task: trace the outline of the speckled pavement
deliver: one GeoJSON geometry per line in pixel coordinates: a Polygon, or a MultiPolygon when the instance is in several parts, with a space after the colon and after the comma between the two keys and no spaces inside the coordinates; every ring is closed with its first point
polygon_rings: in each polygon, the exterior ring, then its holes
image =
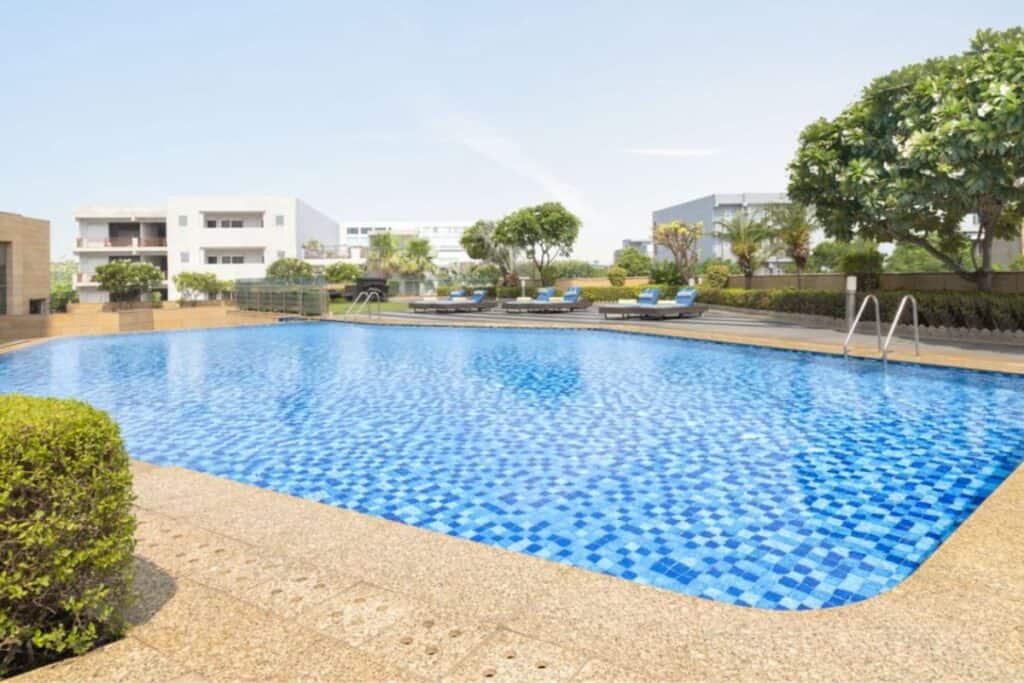
{"type": "Polygon", "coordinates": [[[138,586],[142,598],[130,615],[134,625],[125,639],[81,656],[24,674],[15,681],[417,681],[934,680],[1014,681],[1024,678],[1024,471],[1020,467],[910,578],[889,593],[846,607],[804,612],[777,612],[738,607],[669,592],[182,469],[134,463],[138,521],[138,586]]]}

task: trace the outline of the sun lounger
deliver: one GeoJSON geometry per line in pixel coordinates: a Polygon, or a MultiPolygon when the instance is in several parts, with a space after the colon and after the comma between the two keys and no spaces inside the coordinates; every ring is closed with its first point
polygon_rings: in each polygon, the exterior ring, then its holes
{"type": "Polygon", "coordinates": [[[591,306],[591,302],[582,298],[582,290],[578,287],[572,287],[567,290],[563,297],[554,297],[554,288],[548,288],[539,291],[535,299],[527,301],[512,301],[503,303],[502,308],[507,312],[571,312],[585,309],[591,306]]]}
{"type": "Polygon", "coordinates": [[[624,319],[631,317],[652,318],[664,319],[670,317],[688,317],[701,316],[708,309],[708,305],[696,303],[697,291],[693,288],[680,289],[673,301],[658,301],[660,293],[658,289],[651,288],[643,290],[636,303],[628,303],[608,304],[599,306],[598,310],[606,319],[611,315],[617,315],[624,319]]]}
{"type": "MultiPolygon", "coordinates": [[[[476,312],[491,309],[497,305],[495,301],[486,299],[487,290],[476,290],[469,298],[450,296],[448,300],[439,300],[435,301],[423,300],[409,303],[410,309],[415,312],[458,313],[463,312],[476,312]]],[[[463,290],[455,290],[461,293],[463,290]]]]}

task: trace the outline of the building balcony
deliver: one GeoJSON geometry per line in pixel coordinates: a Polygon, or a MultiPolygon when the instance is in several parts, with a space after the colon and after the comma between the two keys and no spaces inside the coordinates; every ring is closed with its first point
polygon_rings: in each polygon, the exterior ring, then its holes
{"type": "Polygon", "coordinates": [[[128,251],[140,249],[151,249],[166,250],[167,242],[166,237],[114,237],[98,238],[78,237],[76,240],[75,251],[128,251]]]}

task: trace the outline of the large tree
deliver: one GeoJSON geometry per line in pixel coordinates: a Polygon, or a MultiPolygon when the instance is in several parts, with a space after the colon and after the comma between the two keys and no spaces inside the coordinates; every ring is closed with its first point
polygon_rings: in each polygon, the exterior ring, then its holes
{"type": "Polygon", "coordinates": [[[1024,215],[1024,30],[1016,28],[1001,32],[979,30],[967,52],[904,67],[872,82],[859,99],[832,120],[820,119],[803,130],[798,151],[790,167],[789,197],[814,207],[816,216],[829,235],[845,240],[858,236],[873,240],[917,245],[937,259],[949,270],[989,291],[992,284],[992,246],[995,239],[1018,235],[1024,215]],[[978,229],[965,233],[960,226],[969,214],[977,215],[978,229]],[[971,262],[965,266],[959,257],[965,246],[970,248],[971,262]]]}
{"type": "Polygon", "coordinates": [[[774,231],[774,238],[782,248],[784,252],[793,262],[796,269],[798,288],[802,288],[802,275],[811,254],[811,237],[815,229],[806,206],[798,203],[789,203],[772,207],[768,213],[769,222],[774,231]]]}
{"type": "Polygon", "coordinates": [[[495,238],[496,225],[493,221],[479,220],[464,232],[459,242],[470,258],[483,261],[492,264],[498,268],[502,283],[507,286],[514,286],[516,282],[516,266],[517,250],[513,247],[499,243],[495,238]]]}
{"type": "Polygon", "coordinates": [[[388,278],[394,269],[394,260],[398,250],[398,242],[395,236],[389,232],[382,232],[370,235],[366,263],[367,273],[388,278]]]}
{"type": "Polygon", "coordinates": [[[539,273],[545,285],[550,285],[557,274],[550,266],[556,258],[569,256],[576,241],[581,221],[558,202],[548,202],[537,206],[522,208],[503,218],[498,222],[493,237],[499,244],[523,250],[539,273]]]}
{"type": "Polygon", "coordinates": [[[773,252],[775,232],[763,215],[754,215],[745,211],[738,211],[731,216],[717,224],[719,229],[717,236],[730,244],[730,248],[745,279],[745,287],[749,289],[753,275],[773,252]]]}
{"type": "Polygon", "coordinates": [[[686,283],[695,276],[699,260],[698,241],[703,232],[703,224],[699,222],[691,223],[677,220],[666,223],[655,225],[653,232],[653,241],[655,245],[663,246],[671,252],[677,271],[682,283],[686,283]]]}

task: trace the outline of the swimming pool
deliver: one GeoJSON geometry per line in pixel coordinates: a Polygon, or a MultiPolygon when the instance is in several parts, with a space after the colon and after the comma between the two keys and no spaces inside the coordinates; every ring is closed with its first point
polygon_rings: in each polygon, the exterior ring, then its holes
{"type": "Polygon", "coordinates": [[[79,398],[111,412],[120,424],[130,453],[141,460],[176,465],[684,593],[739,605],[789,610],[837,606],[872,597],[904,580],[1024,458],[1024,377],[891,364],[766,349],[599,331],[428,328],[311,323],[249,328],[61,339],[0,357],[0,390],[79,398]]]}

